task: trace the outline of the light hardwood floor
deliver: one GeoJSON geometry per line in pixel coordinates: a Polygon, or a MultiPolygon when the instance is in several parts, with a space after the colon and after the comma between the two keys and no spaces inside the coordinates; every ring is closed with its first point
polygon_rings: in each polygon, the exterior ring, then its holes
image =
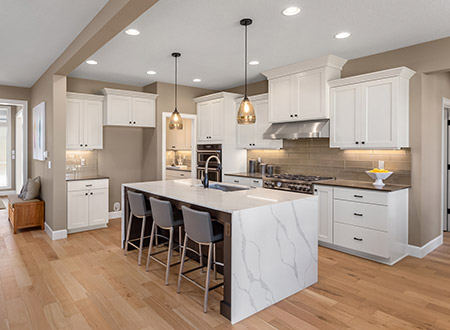
{"type": "MultiPolygon", "coordinates": [[[[220,292],[211,293],[208,314],[202,313],[202,291],[184,280],[181,295],[176,294],[176,277],[177,267],[171,270],[170,286],[163,286],[164,268],[153,262],[150,272],[145,273],[145,266],[137,266],[137,251],[131,252],[126,258],[119,246],[120,236],[120,220],[116,219],[110,222],[110,228],[70,235],[67,240],[51,241],[43,230],[25,231],[13,236],[5,210],[0,210],[0,329],[49,329],[53,328],[76,329],[172,329],[222,329],[232,327],[219,313],[220,292]]],[[[392,267],[382,265],[324,248],[319,248],[319,283],[235,325],[237,329],[251,328],[256,329],[384,329],[450,329],[450,236],[445,234],[445,244],[422,260],[409,257],[392,267]]]]}

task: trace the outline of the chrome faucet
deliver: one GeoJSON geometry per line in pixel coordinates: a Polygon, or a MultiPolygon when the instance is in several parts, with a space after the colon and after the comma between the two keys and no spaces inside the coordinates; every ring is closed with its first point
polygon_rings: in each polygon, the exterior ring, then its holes
{"type": "Polygon", "coordinates": [[[213,155],[209,157],[208,158],[206,162],[205,168],[204,177],[202,181],[204,188],[208,188],[209,187],[208,172],[209,161],[214,158],[217,160],[218,164],[218,169],[221,169],[221,162],[219,158],[217,156],[213,155]]]}

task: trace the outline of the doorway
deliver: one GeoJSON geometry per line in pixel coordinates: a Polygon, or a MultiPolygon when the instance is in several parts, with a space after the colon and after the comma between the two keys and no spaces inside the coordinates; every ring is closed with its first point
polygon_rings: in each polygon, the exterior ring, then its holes
{"type": "Polygon", "coordinates": [[[23,171],[23,155],[24,151],[23,142],[24,144],[23,137],[23,128],[24,130],[23,121],[23,109],[19,109],[16,113],[15,122],[15,157],[16,155],[15,163],[15,183],[16,193],[19,194],[24,182],[23,171]]]}
{"type": "Polygon", "coordinates": [[[442,206],[443,204],[442,213],[442,226],[443,231],[449,231],[450,227],[450,100],[443,97],[442,112],[442,179],[442,206]]]}

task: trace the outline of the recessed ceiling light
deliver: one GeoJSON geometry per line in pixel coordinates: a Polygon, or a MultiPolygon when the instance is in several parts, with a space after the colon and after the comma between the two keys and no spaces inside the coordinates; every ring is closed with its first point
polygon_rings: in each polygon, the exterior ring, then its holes
{"type": "Polygon", "coordinates": [[[197,78],[193,79],[193,82],[201,82],[201,79],[200,78],[197,78]]]}
{"type": "Polygon", "coordinates": [[[293,16],[299,14],[301,10],[299,7],[288,7],[282,11],[282,14],[286,16],[293,16]]]}
{"type": "Polygon", "coordinates": [[[90,65],[94,65],[98,64],[98,62],[94,60],[86,60],[86,63],[90,65]]]}
{"type": "Polygon", "coordinates": [[[351,33],[347,32],[343,32],[336,34],[334,37],[337,39],[343,39],[347,38],[351,36],[351,33]]]}
{"type": "Polygon", "coordinates": [[[128,35],[132,36],[136,36],[140,34],[140,31],[136,29],[131,28],[131,29],[124,30],[126,31],[124,32],[128,35]]]}
{"type": "Polygon", "coordinates": [[[250,65],[258,65],[260,62],[256,60],[253,60],[248,63],[250,65]]]}
{"type": "Polygon", "coordinates": [[[146,72],[146,73],[150,75],[155,75],[156,73],[156,71],[151,70],[146,72]]]}

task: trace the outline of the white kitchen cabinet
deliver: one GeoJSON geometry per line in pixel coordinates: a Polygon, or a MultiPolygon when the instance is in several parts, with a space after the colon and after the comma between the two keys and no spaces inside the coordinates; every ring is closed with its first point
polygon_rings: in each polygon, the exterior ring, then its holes
{"type": "Polygon", "coordinates": [[[166,180],[167,180],[186,179],[191,178],[191,172],[189,171],[183,171],[166,169],[166,180]]]}
{"type": "Polygon", "coordinates": [[[192,145],[191,140],[192,140],[191,133],[191,119],[183,119],[183,130],[170,130],[169,127],[170,118],[166,118],[166,149],[175,150],[191,150],[192,145]]]}
{"type": "Polygon", "coordinates": [[[103,111],[103,96],[75,93],[67,93],[66,122],[66,148],[71,150],[88,149],[103,149],[103,125],[102,121],[103,111]]]}
{"type": "Polygon", "coordinates": [[[405,189],[394,191],[379,191],[367,189],[360,189],[341,187],[336,187],[316,184],[314,188],[315,194],[319,196],[319,244],[331,248],[382,263],[392,265],[407,255],[408,243],[408,198],[409,190],[405,189]]]}
{"type": "Polygon", "coordinates": [[[156,127],[156,99],[158,95],[155,94],[105,88],[101,91],[105,95],[104,114],[103,120],[104,125],[111,126],[151,127],[152,128],[156,127]]]}
{"type": "Polygon", "coordinates": [[[330,92],[330,147],[346,149],[398,149],[404,147],[409,147],[409,80],[415,72],[405,67],[401,67],[373,73],[341,79],[329,82],[331,87],[330,92]]]}
{"type": "Polygon", "coordinates": [[[108,179],[101,179],[97,180],[85,180],[71,181],[67,182],[67,228],[69,233],[93,229],[106,227],[108,220],[108,179]]]}
{"type": "Polygon", "coordinates": [[[324,186],[316,185],[314,189],[314,194],[318,196],[319,202],[319,220],[318,237],[319,241],[329,243],[333,243],[333,188],[328,186],[324,186]]]}
{"type": "Polygon", "coordinates": [[[224,177],[223,182],[226,183],[236,184],[248,186],[254,188],[262,188],[263,186],[263,180],[261,179],[249,177],[243,177],[228,175],[225,174],[224,177]]]}
{"type": "Polygon", "coordinates": [[[224,101],[223,98],[211,100],[197,103],[197,115],[199,119],[198,136],[198,142],[204,142],[219,143],[223,140],[224,112],[224,101]]]}
{"type": "MultiPolygon", "coordinates": [[[[268,94],[260,94],[262,95],[253,96],[249,98],[254,107],[256,116],[256,123],[248,125],[237,125],[237,147],[245,149],[279,149],[283,147],[283,140],[278,140],[264,139],[263,134],[270,126],[271,124],[268,119],[268,94]]],[[[236,113],[238,112],[241,100],[239,97],[236,101],[236,113]]]]}
{"type": "Polygon", "coordinates": [[[346,62],[346,60],[333,55],[328,55],[322,57],[307,61],[296,63],[264,72],[263,73],[269,80],[269,113],[268,117],[269,121],[275,123],[279,122],[300,121],[323,119],[329,118],[329,92],[328,81],[339,78],[343,66],[346,62]]]}

